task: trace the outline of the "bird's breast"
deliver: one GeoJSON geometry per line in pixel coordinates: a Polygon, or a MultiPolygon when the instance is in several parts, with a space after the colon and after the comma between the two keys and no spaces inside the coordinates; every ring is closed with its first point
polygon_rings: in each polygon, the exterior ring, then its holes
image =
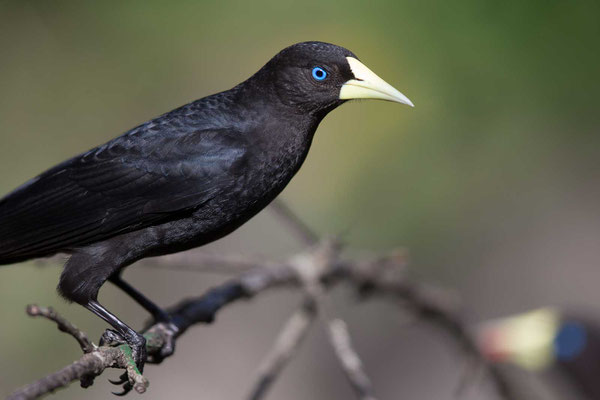
{"type": "Polygon", "coordinates": [[[255,165],[248,169],[245,178],[244,186],[247,192],[257,201],[266,198],[270,201],[281,192],[290,181],[299,169],[306,157],[308,151],[309,143],[303,143],[299,141],[291,140],[260,147],[257,153],[253,154],[253,159],[249,162],[255,165]]]}
{"type": "Polygon", "coordinates": [[[236,165],[232,167],[232,184],[225,188],[221,194],[207,205],[208,216],[217,214],[230,216],[233,223],[244,222],[269,204],[286,186],[300,168],[306,157],[311,143],[313,130],[309,131],[310,126],[302,128],[302,124],[277,124],[272,126],[263,126],[263,130],[252,137],[245,157],[236,165]]]}

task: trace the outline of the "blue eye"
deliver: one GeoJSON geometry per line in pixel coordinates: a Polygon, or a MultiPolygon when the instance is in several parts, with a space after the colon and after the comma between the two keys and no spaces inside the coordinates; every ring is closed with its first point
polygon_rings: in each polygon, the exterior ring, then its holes
{"type": "Polygon", "coordinates": [[[314,79],[318,81],[322,81],[326,79],[327,75],[327,73],[323,68],[319,67],[314,67],[312,71],[312,75],[314,79]]]}

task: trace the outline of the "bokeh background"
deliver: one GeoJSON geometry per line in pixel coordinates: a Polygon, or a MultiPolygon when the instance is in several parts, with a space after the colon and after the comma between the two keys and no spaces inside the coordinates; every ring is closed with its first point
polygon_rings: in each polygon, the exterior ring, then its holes
{"type": "MultiPolygon", "coordinates": [[[[150,118],[195,99],[229,88],[248,77],[283,47],[298,41],[321,40],[345,46],[417,104],[414,109],[385,102],[355,102],[336,110],[322,122],[305,165],[281,197],[319,234],[340,234],[352,254],[373,253],[403,247],[411,251],[411,277],[452,289],[461,298],[465,318],[471,323],[540,306],[584,307],[600,314],[600,150],[599,3],[595,1],[391,1],[158,1],[48,2],[0,0],[0,193],[5,193],[57,162],[101,143],[150,118]]],[[[214,326],[193,328],[178,343],[178,352],[161,366],[146,368],[152,384],[144,399],[240,399],[247,393],[255,377],[257,365],[299,299],[297,293],[277,292],[224,310],[214,326]]],[[[452,399],[465,362],[447,338],[421,324],[406,324],[395,307],[381,303],[358,304],[350,293],[340,289],[334,295],[338,313],[345,317],[380,398],[452,399]]],[[[65,303],[54,293],[61,267],[26,264],[0,268],[0,397],[80,356],[74,341],[46,322],[25,317],[24,308],[29,303],[52,305],[96,338],[106,326],[88,312],[65,303]]],[[[340,399],[352,396],[321,328],[316,327],[270,394],[269,399],[340,399]]],[[[209,247],[213,251],[281,258],[303,248],[267,209],[232,235],[209,247]]],[[[225,278],[219,275],[151,269],[141,266],[129,268],[125,276],[162,304],[172,304],[184,295],[197,295],[225,278]]],[[[146,315],[122,294],[106,284],[100,299],[127,321],[139,327],[146,315]]],[[[55,396],[66,399],[105,399],[110,397],[106,374],[85,392],[75,384],[55,396]]],[[[460,398],[495,399],[484,379],[478,379],[460,398]]]]}

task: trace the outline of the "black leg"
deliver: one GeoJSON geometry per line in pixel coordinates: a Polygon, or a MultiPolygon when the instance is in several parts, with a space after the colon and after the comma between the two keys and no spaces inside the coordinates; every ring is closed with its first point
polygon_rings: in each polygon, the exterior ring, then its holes
{"type": "MultiPolygon", "coordinates": [[[[166,342],[162,347],[158,354],[153,354],[149,361],[153,363],[159,364],[167,357],[173,354],[175,349],[175,337],[179,330],[173,323],[169,314],[146,297],[140,292],[122,279],[119,274],[114,274],[109,280],[126,293],[153,316],[155,322],[164,323],[171,335],[167,336],[166,342]]],[[[116,384],[123,383],[123,379],[126,381],[126,374],[120,381],[112,382],[116,384]]]]}
{"type": "Polygon", "coordinates": [[[120,275],[117,274],[110,278],[111,283],[112,282],[131,297],[141,306],[146,310],[152,315],[156,322],[170,322],[170,319],[167,312],[166,312],[150,300],[140,292],[122,279],[120,275]]]}
{"type": "Polygon", "coordinates": [[[115,329],[117,336],[131,347],[133,355],[140,372],[142,372],[146,358],[146,342],[145,338],[120,320],[95,300],[91,300],[83,306],[110,324],[115,329]]]}
{"type": "MultiPolygon", "coordinates": [[[[132,351],[132,355],[140,372],[142,374],[146,360],[146,342],[145,338],[115,316],[95,300],[91,300],[83,306],[110,324],[116,331],[107,330],[103,335],[100,344],[102,345],[104,341],[125,343],[129,345],[132,351]]],[[[114,384],[119,385],[123,384],[123,391],[119,393],[112,393],[119,396],[123,396],[131,391],[133,387],[128,381],[127,372],[120,376],[120,381],[110,381],[114,384]]]]}

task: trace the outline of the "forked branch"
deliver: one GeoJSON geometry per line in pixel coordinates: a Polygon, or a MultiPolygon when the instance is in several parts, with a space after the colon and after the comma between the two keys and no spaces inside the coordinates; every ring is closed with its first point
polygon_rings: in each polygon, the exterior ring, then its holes
{"type": "MultiPolygon", "coordinates": [[[[184,300],[169,308],[173,324],[153,323],[144,332],[150,362],[158,363],[173,353],[176,339],[193,325],[212,323],[220,309],[240,299],[250,299],[270,289],[279,288],[297,288],[304,291],[305,299],[299,309],[293,314],[276,340],[272,349],[259,368],[257,382],[250,394],[249,399],[261,399],[298,347],[317,313],[327,324],[333,346],[342,367],[360,399],[374,399],[371,386],[357,353],[352,347],[348,331],[344,322],[332,316],[329,307],[323,304],[327,300],[326,291],[334,285],[344,283],[353,286],[363,299],[378,296],[398,301],[421,320],[434,325],[454,339],[467,356],[485,367],[499,392],[505,400],[512,398],[508,383],[495,367],[486,363],[458,317],[452,309],[447,298],[425,286],[408,280],[404,273],[406,260],[402,252],[366,260],[350,260],[341,256],[338,243],[327,240],[284,262],[250,262],[229,256],[189,257],[176,260],[188,267],[206,268],[206,263],[225,265],[231,270],[240,270],[244,272],[200,296],[184,300]]],[[[44,317],[57,323],[59,329],[76,338],[84,353],[80,359],[58,371],[15,391],[8,399],[13,400],[35,399],[79,380],[85,388],[108,367],[124,369],[133,388],[142,394],[149,383],[137,370],[126,345],[115,347],[93,345],[86,335],[52,310],[30,305],[28,311],[30,315],[44,317]]]]}

